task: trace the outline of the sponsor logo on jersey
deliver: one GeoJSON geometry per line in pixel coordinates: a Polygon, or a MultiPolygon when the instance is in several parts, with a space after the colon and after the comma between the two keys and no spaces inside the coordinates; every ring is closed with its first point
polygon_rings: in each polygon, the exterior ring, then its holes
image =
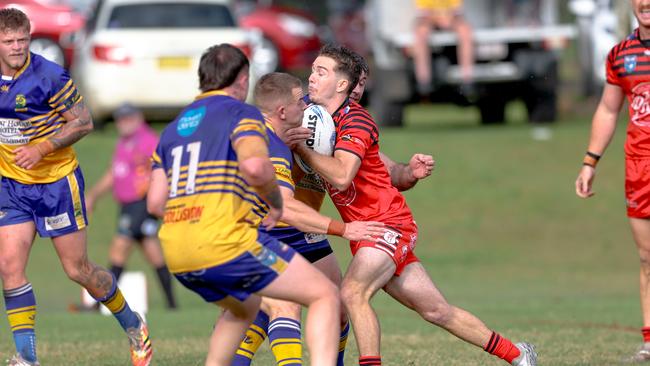
{"type": "Polygon", "coordinates": [[[32,126],[31,121],[23,121],[16,119],[0,118],[0,144],[9,145],[23,145],[29,143],[29,137],[22,136],[22,130],[26,129],[32,126]]]}
{"type": "Polygon", "coordinates": [[[27,111],[26,104],[27,106],[27,101],[25,95],[21,94],[18,94],[15,99],[15,111],[18,112],[25,112],[27,111]]]}
{"type": "Polygon", "coordinates": [[[9,86],[7,85],[3,85],[1,86],[0,87],[0,92],[5,93],[9,92],[9,86]]]}
{"type": "Polygon", "coordinates": [[[206,114],[206,109],[205,105],[195,109],[191,109],[187,111],[182,115],[178,121],[177,127],[177,131],[180,136],[187,137],[193,134],[197,129],[206,114]]]}
{"type": "Polygon", "coordinates": [[[647,83],[642,83],[633,88],[632,92],[633,96],[630,106],[632,111],[630,121],[634,124],[640,127],[650,127],[650,83],[646,82],[647,83]]]}
{"type": "Polygon", "coordinates": [[[46,230],[49,231],[61,229],[70,226],[71,222],[68,213],[65,213],[58,215],[44,218],[46,230]]]}
{"type": "Polygon", "coordinates": [[[631,55],[629,56],[625,56],[624,59],[624,66],[627,73],[632,73],[635,69],[637,65],[637,56],[635,55],[631,55]]]}

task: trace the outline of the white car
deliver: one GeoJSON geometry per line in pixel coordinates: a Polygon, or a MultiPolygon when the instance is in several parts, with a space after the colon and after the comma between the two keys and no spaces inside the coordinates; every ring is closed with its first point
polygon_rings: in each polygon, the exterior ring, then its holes
{"type": "MultiPolygon", "coordinates": [[[[128,102],[142,109],[150,119],[171,119],[183,107],[188,104],[200,93],[197,72],[201,55],[210,46],[222,43],[229,43],[241,48],[249,57],[255,36],[249,32],[238,27],[231,11],[229,0],[99,0],[95,14],[88,22],[85,37],[74,64],[73,76],[96,121],[101,122],[110,119],[114,109],[124,102],[128,102]]],[[[251,85],[256,79],[252,64],[251,85]]]]}

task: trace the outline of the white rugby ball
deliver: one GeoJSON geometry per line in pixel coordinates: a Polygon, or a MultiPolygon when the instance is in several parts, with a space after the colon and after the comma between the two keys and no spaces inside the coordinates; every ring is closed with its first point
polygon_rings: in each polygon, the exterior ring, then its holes
{"type": "MultiPolygon", "coordinates": [[[[302,126],[312,131],[312,136],[305,141],[305,145],[309,148],[320,154],[332,156],[336,135],[336,131],[333,119],[326,109],[319,105],[313,104],[306,108],[303,115],[302,126]]],[[[295,161],[298,165],[305,173],[310,174],[315,171],[296,154],[294,154],[295,161]]]]}

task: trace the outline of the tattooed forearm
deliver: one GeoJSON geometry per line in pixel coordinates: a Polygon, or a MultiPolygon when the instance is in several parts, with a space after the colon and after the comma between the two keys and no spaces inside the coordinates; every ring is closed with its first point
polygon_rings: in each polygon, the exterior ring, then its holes
{"type": "Polygon", "coordinates": [[[58,133],[57,133],[48,140],[52,142],[54,148],[57,150],[64,147],[70,146],[92,131],[93,127],[93,122],[89,111],[85,104],[81,101],[74,106],[68,111],[64,115],[68,121],[63,126],[58,133]]]}
{"type": "Polygon", "coordinates": [[[278,186],[277,185],[274,189],[270,191],[263,197],[270,207],[277,209],[281,209],[283,205],[282,195],[280,190],[278,186]]]}

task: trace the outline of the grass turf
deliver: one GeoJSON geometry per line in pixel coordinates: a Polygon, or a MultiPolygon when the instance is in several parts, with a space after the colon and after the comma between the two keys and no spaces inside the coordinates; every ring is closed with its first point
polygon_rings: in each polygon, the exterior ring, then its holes
{"type": "MultiPolygon", "coordinates": [[[[449,301],[476,314],[492,328],[515,340],[527,339],[537,345],[541,365],[613,365],[634,350],[639,342],[638,260],[625,215],[623,188],[623,151],[624,128],[620,129],[600,164],[595,185],[597,195],[587,201],[576,198],[573,185],[587,142],[590,127],[587,118],[573,117],[551,125],[552,139],[544,141],[532,140],[532,127],[524,122],[521,109],[515,106],[507,112],[511,123],[503,126],[480,127],[476,122],[476,111],[448,107],[413,107],[407,111],[406,128],[381,130],[381,149],[397,161],[407,161],[413,152],[432,153],[438,163],[432,176],[405,194],[420,228],[417,253],[449,301]]],[[[128,365],[127,341],[113,318],[92,314],[67,314],[67,303],[78,301],[79,287],[67,280],[48,241],[38,240],[32,251],[28,272],[35,289],[38,305],[38,351],[43,365],[128,365]]],[[[382,323],[384,364],[391,365],[498,365],[502,362],[430,325],[382,293],[373,301],[382,323]]],[[[211,328],[219,311],[179,285],[180,311],[166,312],[154,272],[143,262],[142,255],[136,250],[127,269],[147,272],[151,307],[148,317],[155,350],[154,365],[202,365],[211,328]]],[[[116,132],[110,129],[90,135],[75,145],[86,177],[87,187],[97,181],[110,159],[116,132]]],[[[89,231],[89,255],[94,261],[106,265],[108,244],[115,228],[116,208],[109,198],[98,203],[89,231]]],[[[14,349],[6,321],[0,321],[0,354],[9,356],[14,349]]],[[[333,244],[344,268],[350,259],[346,242],[334,239],[333,244]]],[[[256,359],[258,366],[275,364],[266,345],[256,359]]],[[[356,364],[357,354],[352,336],[348,344],[346,364],[356,364]]],[[[335,214],[330,203],[324,212],[335,214]]]]}

